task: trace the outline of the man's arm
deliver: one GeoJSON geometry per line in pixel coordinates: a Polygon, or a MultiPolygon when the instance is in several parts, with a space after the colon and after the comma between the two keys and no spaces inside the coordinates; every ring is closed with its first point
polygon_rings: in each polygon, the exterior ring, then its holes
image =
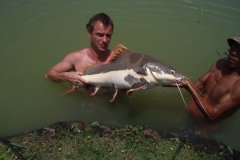
{"type": "Polygon", "coordinates": [[[75,64],[76,59],[78,59],[75,54],[76,53],[72,53],[68,55],[63,59],[63,60],[48,70],[48,72],[45,77],[49,79],[54,82],[56,82],[69,81],[69,82],[78,86],[83,86],[83,82],[84,82],[81,77],[82,72],[76,72],[74,66],[74,62],[75,64]]]}
{"type": "Polygon", "coordinates": [[[202,98],[196,87],[193,83],[189,82],[186,82],[186,89],[191,93],[194,100],[197,105],[198,108],[207,119],[213,120],[221,116],[225,113],[229,111],[230,111],[236,107],[239,107],[240,103],[240,81],[237,81],[232,87],[231,91],[222,96],[218,103],[214,106],[208,102],[202,99],[202,98]]]}

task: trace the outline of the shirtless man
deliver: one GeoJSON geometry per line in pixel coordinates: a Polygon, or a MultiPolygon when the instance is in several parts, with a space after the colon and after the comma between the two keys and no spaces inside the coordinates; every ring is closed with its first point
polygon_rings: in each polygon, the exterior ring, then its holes
{"type": "Polygon", "coordinates": [[[113,22],[109,16],[104,13],[100,13],[95,15],[90,18],[86,26],[90,40],[90,47],[70,53],[61,61],[54,66],[48,70],[46,77],[47,78],[54,82],[58,82],[67,81],[79,87],[84,85],[84,81],[82,80],[81,75],[88,66],[95,64],[99,64],[103,63],[105,64],[109,63],[112,56],[113,56],[113,52],[109,49],[108,49],[111,39],[114,28],[113,22]]]}
{"type": "Polygon", "coordinates": [[[193,116],[199,119],[204,120],[202,119],[214,120],[226,115],[239,108],[240,106],[240,36],[228,39],[228,43],[230,47],[228,56],[226,58],[220,59],[213,66],[210,71],[205,74],[194,84],[192,82],[186,81],[182,84],[191,94],[193,98],[189,104],[189,109],[193,116]]]}

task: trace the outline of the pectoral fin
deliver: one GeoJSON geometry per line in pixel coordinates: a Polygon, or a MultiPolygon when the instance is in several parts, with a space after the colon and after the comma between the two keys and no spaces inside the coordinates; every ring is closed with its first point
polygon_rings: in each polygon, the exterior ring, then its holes
{"type": "Polygon", "coordinates": [[[133,87],[131,89],[127,90],[127,95],[130,95],[132,92],[137,91],[141,89],[145,89],[149,84],[146,80],[142,78],[141,80],[140,78],[140,82],[133,85],[133,87]]]}

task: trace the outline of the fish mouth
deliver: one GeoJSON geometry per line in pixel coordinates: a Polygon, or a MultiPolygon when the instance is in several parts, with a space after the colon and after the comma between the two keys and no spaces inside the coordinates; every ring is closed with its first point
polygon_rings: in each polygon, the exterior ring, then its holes
{"type": "Polygon", "coordinates": [[[183,86],[186,82],[190,81],[185,77],[181,78],[180,78],[173,82],[168,85],[165,86],[175,87],[178,86],[183,86]]]}

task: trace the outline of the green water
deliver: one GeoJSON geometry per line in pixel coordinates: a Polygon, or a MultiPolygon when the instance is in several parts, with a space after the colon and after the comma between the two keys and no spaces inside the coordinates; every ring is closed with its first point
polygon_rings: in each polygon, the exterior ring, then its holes
{"type": "MultiPolygon", "coordinates": [[[[115,1],[105,0],[99,1],[95,0],[85,1],[72,0],[66,1],[61,0],[41,1],[20,0],[0,1],[0,71],[1,75],[0,82],[0,136],[7,136],[35,129],[60,121],[76,120],[87,121],[97,121],[108,124],[121,126],[127,124],[135,124],[144,125],[162,130],[168,130],[172,131],[186,129],[205,130],[190,118],[178,92],[175,88],[164,88],[160,87],[135,93],[129,97],[121,94],[112,105],[108,102],[109,98],[105,96],[90,97],[83,91],[65,96],[61,94],[68,89],[68,84],[55,84],[44,79],[44,75],[50,67],[58,62],[69,52],[89,46],[89,42],[85,27],[89,17],[98,12],[105,12],[111,16],[115,24],[115,29],[111,45],[111,49],[118,43],[122,43],[132,50],[148,54],[170,64],[192,79],[195,80],[210,68],[210,67],[218,58],[223,57],[228,48],[226,39],[239,34],[240,18],[240,0],[234,0],[151,0],[115,1]]],[[[222,141],[239,150],[240,132],[239,126],[240,116],[239,110],[230,117],[219,123],[215,131],[207,132],[214,138],[222,141]]],[[[183,90],[183,94],[187,100],[190,98],[188,93],[183,90]]]]}

